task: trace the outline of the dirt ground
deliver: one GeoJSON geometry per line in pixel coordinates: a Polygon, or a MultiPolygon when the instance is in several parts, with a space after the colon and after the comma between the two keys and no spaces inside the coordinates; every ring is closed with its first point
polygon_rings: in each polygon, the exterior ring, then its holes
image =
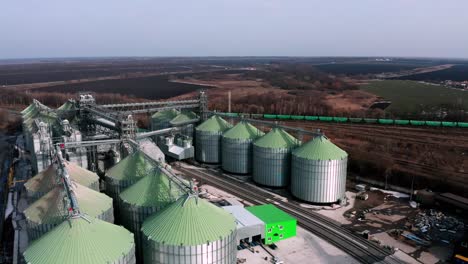
{"type": "MultiPolygon", "coordinates": [[[[210,86],[214,88],[208,89],[208,94],[210,101],[210,109],[215,109],[221,111],[227,111],[228,96],[228,92],[231,91],[231,96],[232,112],[246,112],[250,110],[243,104],[252,100],[257,100],[250,102],[254,105],[261,106],[264,112],[280,112],[290,109],[297,112],[320,112],[323,107],[331,111],[365,111],[371,104],[377,100],[377,96],[360,90],[348,90],[330,93],[329,91],[315,90],[285,90],[272,86],[268,83],[260,79],[252,80],[246,80],[241,78],[235,74],[228,74],[214,80],[203,80],[190,78],[171,80],[174,82],[186,83],[210,86]],[[282,104],[274,109],[264,106],[268,104],[282,104]],[[305,98],[311,104],[301,106],[305,98]],[[291,108],[290,101],[296,102],[292,104],[297,108],[291,108]],[[320,99],[320,105],[313,99],[320,99]],[[315,107],[311,106],[315,103],[315,107]]],[[[175,97],[172,99],[185,99],[192,98],[197,95],[197,92],[190,93],[175,97]]]]}

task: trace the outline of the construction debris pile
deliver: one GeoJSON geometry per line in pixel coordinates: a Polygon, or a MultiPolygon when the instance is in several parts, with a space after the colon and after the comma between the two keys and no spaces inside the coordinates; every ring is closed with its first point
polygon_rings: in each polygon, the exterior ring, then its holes
{"type": "Polygon", "coordinates": [[[419,246],[429,246],[435,242],[441,242],[446,244],[450,244],[463,236],[465,230],[465,226],[464,222],[454,217],[445,215],[444,213],[432,209],[428,209],[419,213],[415,218],[410,220],[406,225],[407,231],[399,229],[393,230],[389,232],[392,235],[401,237],[406,239],[406,241],[419,246]]]}
{"type": "Polygon", "coordinates": [[[451,216],[447,216],[443,213],[437,211],[433,209],[429,209],[421,212],[417,215],[413,222],[411,230],[420,236],[429,241],[440,241],[448,244],[452,242],[457,238],[463,235],[465,228],[465,224],[460,220],[456,218],[451,216]]]}

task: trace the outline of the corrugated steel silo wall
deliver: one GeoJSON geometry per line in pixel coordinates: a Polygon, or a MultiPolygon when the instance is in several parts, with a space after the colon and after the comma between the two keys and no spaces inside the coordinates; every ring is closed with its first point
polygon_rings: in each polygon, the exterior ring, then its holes
{"type": "Polygon", "coordinates": [[[136,247],[135,254],[139,261],[139,262],[143,262],[142,239],[142,235],[141,228],[144,221],[147,217],[157,212],[163,208],[157,207],[141,207],[129,204],[124,201],[120,202],[121,207],[119,208],[120,216],[120,221],[123,226],[128,230],[134,234],[134,236],[136,247]]]}
{"type": "Polygon", "coordinates": [[[194,125],[192,124],[186,124],[188,125],[184,125],[181,131],[181,134],[187,136],[191,138],[193,138],[194,132],[194,125]]]}
{"type": "Polygon", "coordinates": [[[253,148],[251,139],[233,139],[222,137],[222,168],[229,172],[242,174],[246,174],[252,172],[252,148],[253,148]]]}
{"type": "Polygon", "coordinates": [[[300,199],[311,202],[320,203],[333,203],[344,197],[345,191],[347,168],[347,158],[340,160],[312,160],[302,158],[292,155],[291,191],[293,195],[300,199]]]}
{"type": "Polygon", "coordinates": [[[253,180],[258,183],[263,185],[275,187],[283,187],[289,185],[290,173],[290,164],[291,150],[287,148],[266,148],[253,145],[253,180]]]}
{"type": "Polygon", "coordinates": [[[237,248],[236,231],[233,231],[230,235],[219,240],[205,244],[192,246],[167,245],[158,243],[144,236],[144,263],[153,263],[176,264],[182,263],[187,264],[235,264],[237,261],[237,248]]]}
{"type": "Polygon", "coordinates": [[[119,195],[120,193],[130,186],[136,183],[139,179],[133,180],[118,181],[111,178],[106,175],[104,178],[105,180],[105,193],[110,197],[113,199],[114,213],[115,216],[120,217],[119,209],[121,208],[120,203],[121,201],[119,195]]]}
{"type": "Polygon", "coordinates": [[[113,264],[136,264],[135,251],[135,247],[134,245],[126,255],[122,254],[122,257],[116,261],[113,262],[113,264]]]}
{"type": "MultiPolygon", "coordinates": [[[[58,225],[59,224],[40,224],[26,219],[26,223],[29,242],[37,239],[58,225]]],[[[113,209],[112,207],[107,210],[101,213],[97,218],[110,223],[114,223],[114,218],[113,209]]]]}
{"type": "Polygon", "coordinates": [[[195,151],[196,159],[201,162],[208,163],[221,163],[221,138],[222,132],[215,132],[199,131],[195,130],[195,151]]]}

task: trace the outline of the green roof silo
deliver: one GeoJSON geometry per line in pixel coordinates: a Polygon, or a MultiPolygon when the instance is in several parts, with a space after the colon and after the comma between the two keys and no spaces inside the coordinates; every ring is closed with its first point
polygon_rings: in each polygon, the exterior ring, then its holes
{"type": "Polygon", "coordinates": [[[298,146],[301,142],[280,128],[273,128],[269,133],[255,141],[253,144],[253,179],[256,183],[268,186],[277,187],[284,187],[288,185],[290,181],[290,165],[291,151],[298,146]]]}
{"type": "Polygon", "coordinates": [[[138,150],[123,159],[111,168],[106,172],[104,177],[106,185],[106,192],[110,197],[114,199],[114,211],[117,217],[118,216],[119,202],[120,204],[119,194],[128,187],[136,183],[140,179],[147,175],[154,166],[149,158],[140,150],[138,150]]]}
{"type": "MultiPolygon", "coordinates": [[[[68,202],[64,201],[65,193],[63,185],[58,185],[46,194],[30,205],[24,212],[26,218],[28,237],[31,240],[35,240],[51,229],[64,221],[68,215],[68,202]]],[[[76,183],[73,184],[74,189],[73,191],[78,202],[81,213],[112,223],[114,222],[112,199],[104,194],[88,188],[76,183]]]]}
{"type": "Polygon", "coordinates": [[[29,105],[19,113],[21,113],[21,115],[24,115],[28,112],[33,110],[34,108],[35,110],[35,105],[36,104],[32,103],[29,105]]]}
{"type": "Polygon", "coordinates": [[[158,130],[170,127],[170,121],[178,115],[179,113],[177,110],[173,109],[166,109],[168,110],[164,110],[154,113],[151,117],[151,129],[154,130],[158,130]]]}
{"type": "Polygon", "coordinates": [[[191,138],[193,138],[194,127],[194,123],[189,122],[193,122],[199,118],[194,112],[190,111],[183,111],[170,121],[171,126],[176,127],[180,126],[184,126],[180,133],[187,136],[191,138]]]}
{"type": "Polygon", "coordinates": [[[144,263],[167,263],[167,260],[173,260],[173,263],[184,263],[229,264],[236,263],[237,248],[236,233],[236,223],[234,217],[228,212],[212,204],[205,200],[192,196],[183,196],[176,202],[150,217],[145,221],[142,228],[144,245],[144,263]]]}
{"type": "Polygon", "coordinates": [[[249,123],[244,121],[241,121],[222,135],[222,168],[229,172],[241,174],[246,174],[252,172],[252,142],[264,135],[264,133],[249,123]]]}
{"type": "Polygon", "coordinates": [[[195,128],[195,156],[198,161],[205,163],[211,163],[215,164],[221,162],[221,137],[223,133],[232,127],[232,125],[219,116],[214,115],[195,128]]]}
{"type": "MultiPolygon", "coordinates": [[[[59,183],[60,183],[56,170],[55,165],[50,165],[47,169],[41,172],[28,180],[24,185],[29,203],[30,203],[36,200],[47,193],[59,183]]],[[[99,191],[99,177],[94,173],[67,161],[65,161],[65,167],[67,170],[71,179],[76,182],[84,186],[94,190],[99,191]]]]}
{"type": "Polygon", "coordinates": [[[133,234],[124,228],[92,217],[81,218],[77,217],[66,220],[29,245],[23,255],[25,262],[32,264],[61,264],[65,263],[70,264],[133,264],[135,263],[133,234]]]}
{"type": "Polygon", "coordinates": [[[146,218],[154,213],[159,211],[175,201],[185,193],[180,187],[176,184],[165,174],[158,168],[155,168],[144,177],[137,182],[120,193],[120,207],[119,209],[122,225],[135,234],[136,254],[137,258],[142,260],[141,241],[141,235],[140,230],[143,222],[146,218]]]}
{"type": "Polygon", "coordinates": [[[300,199],[311,202],[318,203],[333,203],[343,198],[345,194],[348,154],[330,141],[327,137],[320,135],[296,149],[292,153],[291,191],[293,195],[300,199]]]}
{"type": "Polygon", "coordinates": [[[57,110],[58,115],[63,119],[67,119],[71,120],[75,117],[76,113],[76,110],[75,101],[71,100],[67,100],[67,102],[66,102],[60,106],[57,110]]]}

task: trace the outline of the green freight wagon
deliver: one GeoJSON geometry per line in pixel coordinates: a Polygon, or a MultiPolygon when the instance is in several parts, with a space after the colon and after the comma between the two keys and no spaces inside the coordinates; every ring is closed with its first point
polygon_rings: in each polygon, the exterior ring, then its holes
{"type": "Polygon", "coordinates": [[[365,123],[377,123],[378,120],[376,119],[369,118],[365,118],[363,119],[365,123]]]}
{"type": "Polygon", "coordinates": [[[468,128],[468,122],[458,122],[458,127],[467,128],[468,128]]]}
{"type": "Polygon", "coordinates": [[[321,121],[327,122],[331,122],[333,121],[333,117],[327,116],[320,116],[317,118],[321,121]]]}
{"type": "Polygon", "coordinates": [[[364,120],[361,118],[349,118],[349,121],[353,123],[360,123],[364,120]]]}
{"type": "Polygon", "coordinates": [[[417,120],[410,120],[410,124],[414,126],[423,126],[425,125],[425,121],[417,120]]]}
{"type": "Polygon", "coordinates": [[[230,117],[237,117],[240,115],[237,113],[224,113],[225,116],[230,117]]]}
{"type": "Polygon", "coordinates": [[[394,120],[392,119],[378,119],[378,123],[380,124],[389,125],[394,123],[394,120]]]}
{"type": "Polygon", "coordinates": [[[441,126],[441,122],[439,121],[426,121],[426,125],[429,126],[433,127],[437,127],[441,126]]]}
{"type": "Polygon", "coordinates": [[[311,121],[315,121],[318,120],[318,116],[305,116],[305,120],[311,121]]]}
{"type": "Polygon", "coordinates": [[[346,117],[333,117],[333,121],[339,123],[343,123],[348,121],[348,118],[346,117]]]}
{"type": "Polygon", "coordinates": [[[291,115],[277,115],[278,120],[279,119],[286,120],[291,118],[291,115]]]}
{"type": "Polygon", "coordinates": [[[277,117],[277,115],[271,114],[265,114],[262,116],[266,119],[276,119],[277,117]]]}
{"type": "Polygon", "coordinates": [[[291,119],[294,120],[304,120],[304,116],[298,115],[291,115],[291,119]]]}
{"type": "Polygon", "coordinates": [[[442,122],[442,126],[445,127],[455,127],[457,126],[457,122],[442,122]]]}
{"type": "Polygon", "coordinates": [[[271,204],[262,205],[246,207],[246,209],[254,215],[265,223],[265,235],[264,244],[268,245],[288,238],[296,236],[296,232],[297,220],[288,214],[271,204]]]}
{"type": "Polygon", "coordinates": [[[395,120],[395,124],[398,125],[409,125],[410,123],[410,121],[408,120],[395,120]]]}

